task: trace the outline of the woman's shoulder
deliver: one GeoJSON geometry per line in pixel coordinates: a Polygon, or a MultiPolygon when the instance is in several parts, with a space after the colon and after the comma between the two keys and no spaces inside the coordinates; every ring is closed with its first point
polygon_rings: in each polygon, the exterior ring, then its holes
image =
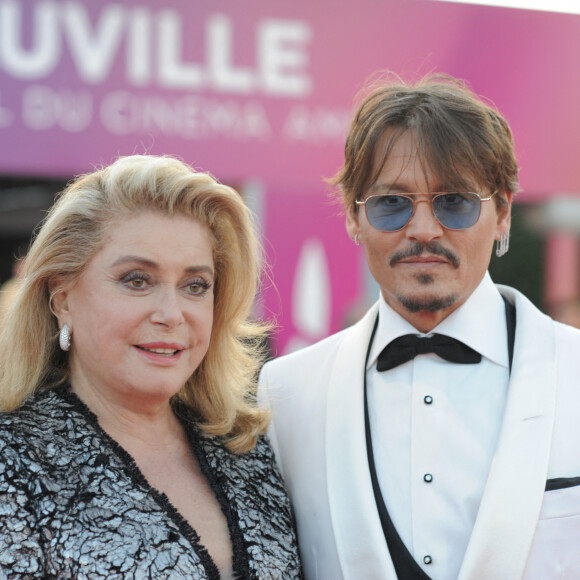
{"type": "Polygon", "coordinates": [[[47,425],[58,424],[65,421],[71,406],[70,402],[66,401],[64,394],[66,391],[63,387],[58,389],[37,391],[18,408],[9,412],[0,412],[0,431],[11,431],[16,435],[37,433],[46,437],[47,425]]]}
{"type": "Polygon", "coordinates": [[[42,410],[41,400],[46,398],[46,393],[37,393],[27,400],[18,408],[14,410],[0,412],[0,442],[3,440],[13,440],[26,439],[28,434],[36,432],[43,433],[42,424],[45,414],[42,410]]]}
{"type": "Polygon", "coordinates": [[[11,486],[17,481],[23,483],[32,479],[38,474],[44,471],[43,465],[46,448],[53,437],[50,419],[43,404],[46,398],[44,393],[32,397],[19,408],[13,411],[0,413],[0,463],[3,467],[0,471],[0,487],[11,486]]]}
{"type": "Polygon", "coordinates": [[[56,389],[37,392],[19,408],[13,411],[0,413],[0,455],[5,461],[8,456],[19,457],[23,460],[38,461],[39,464],[54,464],[65,459],[66,455],[75,452],[70,444],[76,434],[79,438],[83,437],[83,426],[86,422],[79,410],[75,408],[75,402],[68,397],[65,387],[56,389]]]}

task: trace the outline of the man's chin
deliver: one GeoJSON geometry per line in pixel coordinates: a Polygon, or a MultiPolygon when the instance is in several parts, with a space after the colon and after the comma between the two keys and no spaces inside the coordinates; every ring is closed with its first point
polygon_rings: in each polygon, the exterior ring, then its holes
{"type": "Polygon", "coordinates": [[[408,312],[413,313],[424,311],[433,313],[446,310],[454,306],[457,301],[457,296],[453,294],[443,296],[438,296],[434,295],[426,296],[418,296],[398,295],[397,298],[400,303],[408,312]]]}

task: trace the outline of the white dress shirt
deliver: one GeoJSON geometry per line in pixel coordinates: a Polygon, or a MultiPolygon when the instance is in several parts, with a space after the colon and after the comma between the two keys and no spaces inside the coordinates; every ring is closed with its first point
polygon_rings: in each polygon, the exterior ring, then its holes
{"type": "Polygon", "coordinates": [[[378,481],[390,516],[402,540],[417,562],[433,580],[456,580],[469,542],[496,446],[503,416],[509,380],[506,319],[503,299],[487,274],[467,301],[432,330],[460,340],[483,355],[479,364],[456,364],[447,362],[433,354],[418,355],[415,359],[388,371],[378,373],[376,365],[378,355],[389,342],[404,334],[422,334],[380,299],[378,328],[370,351],[367,369],[367,382],[370,426],[378,481]]]}

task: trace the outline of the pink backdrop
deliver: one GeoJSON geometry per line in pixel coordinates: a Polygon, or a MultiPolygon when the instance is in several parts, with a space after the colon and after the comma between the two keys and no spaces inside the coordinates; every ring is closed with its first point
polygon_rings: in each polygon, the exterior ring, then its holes
{"type": "Polygon", "coordinates": [[[329,201],[313,202],[316,198],[315,192],[294,192],[290,190],[276,189],[267,197],[265,216],[267,226],[268,254],[274,276],[275,288],[270,288],[265,295],[267,312],[277,317],[281,323],[281,331],[277,337],[278,352],[290,351],[320,339],[352,322],[362,293],[358,251],[346,234],[343,217],[338,215],[338,207],[329,201]]]}
{"type": "Polygon", "coordinates": [[[0,0],[0,173],[71,176],[125,153],[172,153],[230,183],[260,182],[264,193],[261,216],[277,289],[266,291],[266,306],[277,316],[282,328],[277,344],[280,350],[341,328],[346,311],[362,297],[360,257],[345,235],[342,218],[327,203],[322,177],[332,175],[341,163],[345,129],[357,90],[374,71],[387,68],[410,80],[429,72],[446,72],[467,80],[477,92],[492,99],[509,120],[514,131],[521,168],[522,200],[539,200],[554,193],[579,193],[580,103],[580,16],[439,2],[435,0],[398,0],[343,2],[332,0],[221,0],[217,3],[186,0],[95,2],[91,0],[0,0]],[[306,309],[308,292],[295,290],[297,275],[304,276],[320,312],[306,309]]]}

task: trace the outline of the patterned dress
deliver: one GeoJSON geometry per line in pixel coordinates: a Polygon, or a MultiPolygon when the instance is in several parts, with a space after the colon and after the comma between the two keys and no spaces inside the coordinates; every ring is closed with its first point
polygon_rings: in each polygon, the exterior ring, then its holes
{"type": "MultiPolygon", "coordinates": [[[[0,579],[156,579],[220,579],[219,571],[194,530],[169,502],[167,497],[150,486],[129,454],[102,430],[95,415],[74,395],[65,388],[40,393],[18,411],[0,414],[0,579]]],[[[265,438],[260,438],[254,450],[242,455],[231,454],[218,438],[205,435],[196,425],[193,414],[182,405],[175,410],[186,430],[192,449],[220,504],[228,522],[233,549],[233,572],[238,579],[288,580],[301,577],[294,523],[290,505],[270,448],[265,438]]]]}

